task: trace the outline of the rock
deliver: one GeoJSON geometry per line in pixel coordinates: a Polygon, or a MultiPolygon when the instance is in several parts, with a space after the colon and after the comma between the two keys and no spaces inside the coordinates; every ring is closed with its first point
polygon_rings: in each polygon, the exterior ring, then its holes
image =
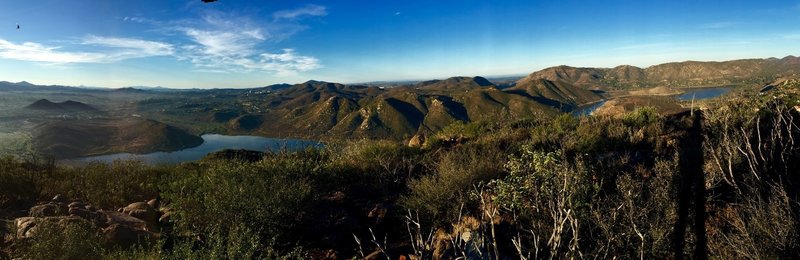
{"type": "Polygon", "coordinates": [[[420,134],[416,134],[409,140],[408,145],[410,147],[420,147],[424,144],[425,140],[425,138],[424,136],[420,134]]]}
{"type": "Polygon", "coordinates": [[[63,216],[67,214],[66,208],[58,204],[53,203],[44,204],[35,206],[31,208],[29,213],[31,217],[42,217],[59,216],[63,216]]]}
{"type": "Polygon", "coordinates": [[[136,229],[140,229],[144,230],[148,228],[148,224],[142,220],[123,213],[112,211],[98,211],[106,216],[106,225],[110,226],[116,224],[128,226],[132,227],[136,229]]]}
{"type": "Polygon", "coordinates": [[[155,209],[159,209],[160,207],[160,201],[156,199],[152,199],[148,201],[147,200],[147,204],[151,206],[151,207],[155,209]]]}
{"type": "Polygon", "coordinates": [[[60,194],[56,194],[52,199],[53,202],[64,203],[68,202],[67,201],[66,197],[60,194]]]}
{"type": "Polygon", "coordinates": [[[315,249],[317,250],[312,250],[310,251],[308,256],[310,259],[331,260],[340,259],[337,254],[335,250],[331,249],[324,250],[322,249],[315,249]]]}
{"type": "Polygon", "coordinates": [[[385,259],[386,257],[382,251],[378,250],[377,250],[364,257],[365,260],[372,260],[385,259]]]}
{"type": "Polygon", "coordinates": [[[116,247],[127,248],[138,245],[145,246],[152,244],[155,240],[156,236],[154,233],[144,230],[133,228],[134,227],[118,224],[113,224],[103,229],[103,233],[106,241],[106,245],[110,248],[116,247]]]}
{"type": "Polygon", "coordinates": [[[347,196],[344,192],[338,191],[335,192],[331,194],[331,195],[323,197],[323,201],[324,200],[334,203],[343,203],[347,197],[347,196]]]}
{"type": "Polygon", "coordinates": [[[374,221],[375,224],[381,224],[384,219],[388,211],[388,207],[382,203],[378,203],[374,205],[374,206],[369,212],[367,217],[374,221]]]}
{"type": "Polygon", "coordinates": [[[105,226],[106,222],[106,216],[101,213],[92,211],[82,208],[73,207],[69,209],[69,215],[79,217],[88,221],[98,226],[105,226]]]}
{"type": "Polygon", "coordinates": [[[87,204],[83,207],[86,209],[92,211],[96,211],[96,209],[93,205],[89,204],[87,204]]]}
{"type": "Polygon", "coordinates": [[[148,225],[150,230],[154,230],[157,228],[158,218],[158,213],[155,208],[147,203],[141,202],[137,202],[129,205],[123,208],[123,213],[127,214],[131,216],[145,221],[148,225]]]}
{"type": "Polygon", "coordinates": [[[83,208],[85,206],[84,203],[77,201],[73,202],[68,204],[68,208],[83,208]]]}
{"type": "Polygon", "coordinates": [[[24,217],[15,219],[14,224],[16,227],[16,239],[24,239],[29,238],[33,235],[35,224],[36,226],[37,218],[35,217],[24,217]]]}
{"type": "Polygon", "coordinates": [[[160,216],[158,221],[160,225],[166,225],[171,223],[172,219],[172,215],[173,215],[172,211],[165,211],[164,214],[163,214],[160,216]]]}

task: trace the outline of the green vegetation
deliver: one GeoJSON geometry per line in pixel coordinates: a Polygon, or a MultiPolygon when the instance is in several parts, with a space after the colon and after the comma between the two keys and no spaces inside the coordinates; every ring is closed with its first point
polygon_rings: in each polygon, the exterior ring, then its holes
{"type": "MultiPolygon", "coordinates": [[[[523,102],[523,93],[504,92],[475,77],[423,83],[419,89],[382,90],[319,82],[296,85],[260,104],[249,94],[237,104],[249,104],[246,110],[222,101],[217,111],[198,103],[207,93],[184,93],[159,100],[137,92],[149,112],[168,118],[202,114],[210,129],[236,123],[230,120],[248,119],[291,131],[311,125],[330,127],[316,130],[358,138],[360,131],[392,135],[426,134],[422,147],[409,147],[395,140],[364,139],[330,143],[323,149],[270,153],[217,154],[193,163],[157,166],[122,160],[109,164],[64,165],[32,155],[32,136],[19,133],[0,135],[3,156],[0,163],[0,258],[51,259],[57,258],[134,259],[271,259],[346,258],[415,256],[420,259],[665,258],[713,256],[719,258],[796,258],[800,249],[800,142],[800,83],[786,80],[765,96],[742,90],[729,98],[697,102],[702,109],[670,114],[654,107],[642,106],[614,116],[574,117],[568,114],[550,116],[556,110],[540,111],[523,102]],[[278,120],[268,110],[297,116],[297,123],[278,120]],[[437,96],[453,89],[460,90],[451,97],[437,96]],[[180,95],[193,97],[174,104],[180,95]]],[[[134,140],[135,133],[147,132],[142,138],[155,140],[154,132],[191,136],[177,129],[144,119],[132,119],[125,133],[114,132],[119,122],[108,119],[91,119],[109,129],[108,136],[122,136],[118,140],[134,140]]],[[[93,126],[64,120],[41,124],[39,129],[53,133],[93,126]]],[[[574,79],[590,79],[579,73],[608,73],[589,69],[561,68],[574,79]]],[[[617,68],[615,73],[633,78],[642,73],[633,68],[617,68]]],[[[242,93],[217,93],[221,99],[238,99],[242,93]]],[[[530,96],[543,84],[524,87],[530,96]]],[[[567,92],[571,89],[560,83],[552,86],[567,92]]]]}
{"type": "Polygon", "coordinates": [[[127,248],[108,247],[98,235],[98,227],[89,222],[44,223],[30,239],[7,239],[1,251],[9,256],[35,259],[80,257],[107,258],[348,258],[370,254],[415,255],[425,258],[578,258],[583,257],[668,258],[700,252],[722,258],[793,258],[800,249],[800,211],[797,170],[800,145],[791,141],[800,136],[797,86],[783,86],[781,92],[752,99],[716,100],[715,108],[694,112],[702,115],[703,195],[686,192],[693,179],[682,169],[693,162],[680,160],[693,146],[686,139],[694,128],[690,114],[664,116],[648,106],[619,117],[574,117],[565,115],[550,119],[534,119],[505,123],[454,123],[429,138],[424,148],[411,148],[394,142],[363,140],[344,145],[332,144],[325,149],[267,154],[255,161],[209,157],[201,161],[174,166],[150,166],[134,162],[64,166],[47,161],[9,157],[0,160],[0,216],[12,216],[15,211],[58,194],[88,202],[99,208],[113,210],[134,202],[160,197],[162,215],[170,214],[170,219],[162,222],[158,242],[127,248]],[[691,196],[702,196],[703,206],[692,204],[691,196]],[[704,219],[697,234],[698,215],[704,219]]]}

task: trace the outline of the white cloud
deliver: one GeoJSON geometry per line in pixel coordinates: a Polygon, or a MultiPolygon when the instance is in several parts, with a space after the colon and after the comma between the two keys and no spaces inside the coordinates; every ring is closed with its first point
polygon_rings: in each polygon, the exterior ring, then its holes
{"type": "Polygon", "coordinates": [[[143,23],[156,24],[157,22],[153,20],[147,18],[141,17],[129,17],[128,16],[121,18],[124,20],[122,21],[127,21],[139,23],[143,23]]]}
{"type": "Polygon", "coordinates": [[[169,44],[157,42],[126,38],[119,38],[95,36],[86,36],[80,45],[88,45],[104,47],[107,49],[101,50],[96,50],[92,52],[72,51],[67,51],[61,46],[47,46],[39,43],[27,42],[20,44],[13,43],[6,40],[0,39],[0,58],[24,61],[40,62],[53,64],[76,63],[108,63],[127,59],[169,55],[173,54],[173,47],[169,44]]]}
{"type": "Polygon", "coordinates": [[[28,42],[20,44],[16,44],[0,38],[0,58],[16,60],[49,63],[94,63],[101,62],[105,59],[106,55],[98,53],[84,52],[75,52],[59,51],[60,47],[46,46],[38,43],[28,42]]]}
{"type": "Polygon", "coordinates": [[[203,19],[205,23],[202,29],[198,27],[179,28],[193,43],[183,46],[179,59],[188,60],[201,70],[210,71],[244,72],[259,71],[269,71],[284,74],[288,74],[316,69],[321,67],[319,60],[310,56],[298,55],[294,49],[285,49],[278,53],[271,53],[263,51],[259,48],[263,43],[276,37],[274,33],[272,34],[243,20],[222,19],[217,16],[207,16],[203,19]]]}
{"type": "Polygon", "coordinates": [[[122,60],[122,59],[137,58],[155,56],[168,56],[174,53],[172,44],[169,44],[160,42],[129,38],[106,37],[91,35],[84,38],[82,44],[100,46],[114,49],[111,52],[107,53],[108,56],[122,60]]]}
{"type": "Polygon", "coordinates": [[[295,9],[287,10],[283,10],[273,13],[273,20],[293,20],[304,17],[311,16],[323,16],[327,15],[327,8],[323,6],[311,4],[295,9]]]}
{"type": "Polygon", "coordinates": [[[302,55],[292,48],[286,48],[274,51],[267,47],[286,38],[306,28],[299,20],[307,17],[327,15],[326,7],[317,5],[307,5],[302,8],[273,12],[273,20],[259,24],[245,17],[237,17],[222,13],[209,13],[200,19],[159,22],[145,18],[128,16],[120,18],[124,21],[151,24],[161,24],[156,32],[171,36],[170,43],[143,39],[89,35],[76,42],[59,42],[64,46],[49,46],[38,43],[30,42],[19,44],[0,39],[0,58],[54,64],[87,63],[111,63],[130,59],[160,56],[169,56],[181,61],[187,61],[193,64],[198,71],[243,72],[265,71],[284,75],[307,71],[322,67],[320,60],[312,56],[302,55]]]}
{"type": "Polygon", "coordinates": [[[737,22],[722,21],[720,22],[716,22],[704,24],[699,25],[698,28],[703,29],[722,29],[734,27],[738,25],[741,25],[743,23],[737,22]]]}

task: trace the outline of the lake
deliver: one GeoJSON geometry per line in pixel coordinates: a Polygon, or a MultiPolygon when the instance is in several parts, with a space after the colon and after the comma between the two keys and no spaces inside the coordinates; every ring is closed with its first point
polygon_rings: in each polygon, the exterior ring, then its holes
{"type": "Polygon", "coordinates": [[[681,101],[691,101],[692,99],[697,100],[707,99],[717,97],[727,93],[732,89],[729,87],[715,87],[713,88],[706,88],[688,89],[684,89],[685,91],[684,93],[677,96],[677,99],[681,101]]]}
{"type": "Polygon", "coordinates": [[[145,154],[137,154],[123,153],[95,156],[66,160],[67,163],[108,162],[112,162],[116,160],[138,160],[148,164],[171,164],[194,161],[198,160],[211,153],[227,149],[241,149],[265,152],[265,151],[296,150],[301,150],[311,146],[316,148],[324,146],[319,142],[315,141],[291,139],[281,139],[252,136],[231,136],[215,134],[206,134],[201,136],[204,141],[200,146],[172,152],[156,152],[145,154]]]}
{"type": "Polygon", "coordinates": [[[581,106],[577,108],[570,112],[573,116],[578,117],[583,116],[587,116],[591,115],[591,113],[600,107],[608,101],[609,100],[603,100],[597,102],[581,106]]]}

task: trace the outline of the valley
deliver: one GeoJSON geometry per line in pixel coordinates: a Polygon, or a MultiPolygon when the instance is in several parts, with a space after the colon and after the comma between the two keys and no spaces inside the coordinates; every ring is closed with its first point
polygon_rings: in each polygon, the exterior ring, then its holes
{"type": "MultiPolygon", "coordinates": [[[[674,114],[683,111],[693,104],[691,99],[683,96],[711,86],[721,86],[737,95],[753,95],[764,86],[796,74],[800,68],[800,58],[790,56],[780,59],[757,59],[722,62],[689,62],[661,64],[642,69],[631,66],[619,66],[612,69],[559,66],[537,71],[510,83],[506,77],[501,85],[482,77],[454,77],[446,79],[407,83],[390,87],[313,81],[292,85],[284,84],[248,89],[195,89],[183,90],[135,88],[108,89],[93,89],[59,86],[38,86],[25,82],[17,83],[1,82],[0,89],[3,109],[0,113],[0,133],[29,133],[37,143],[33,145],[39,152],[58,158],[72,158],[115,153],[147,153],[159,151],[174,151],[201,145],[201,134],[249,135],[279,138],[293,138],[317,140],[325,142],[364,138],[406,141],[415,136],[430,136],[455,123],[549,118],[593,106],[580,114],[621,115],[641,107],[653,107],[663,114],[674,114]]],[[[715,92],[707,96],[698,97],[696,106],[702,105],[702,99],[724,94],[715,92]]]]}

